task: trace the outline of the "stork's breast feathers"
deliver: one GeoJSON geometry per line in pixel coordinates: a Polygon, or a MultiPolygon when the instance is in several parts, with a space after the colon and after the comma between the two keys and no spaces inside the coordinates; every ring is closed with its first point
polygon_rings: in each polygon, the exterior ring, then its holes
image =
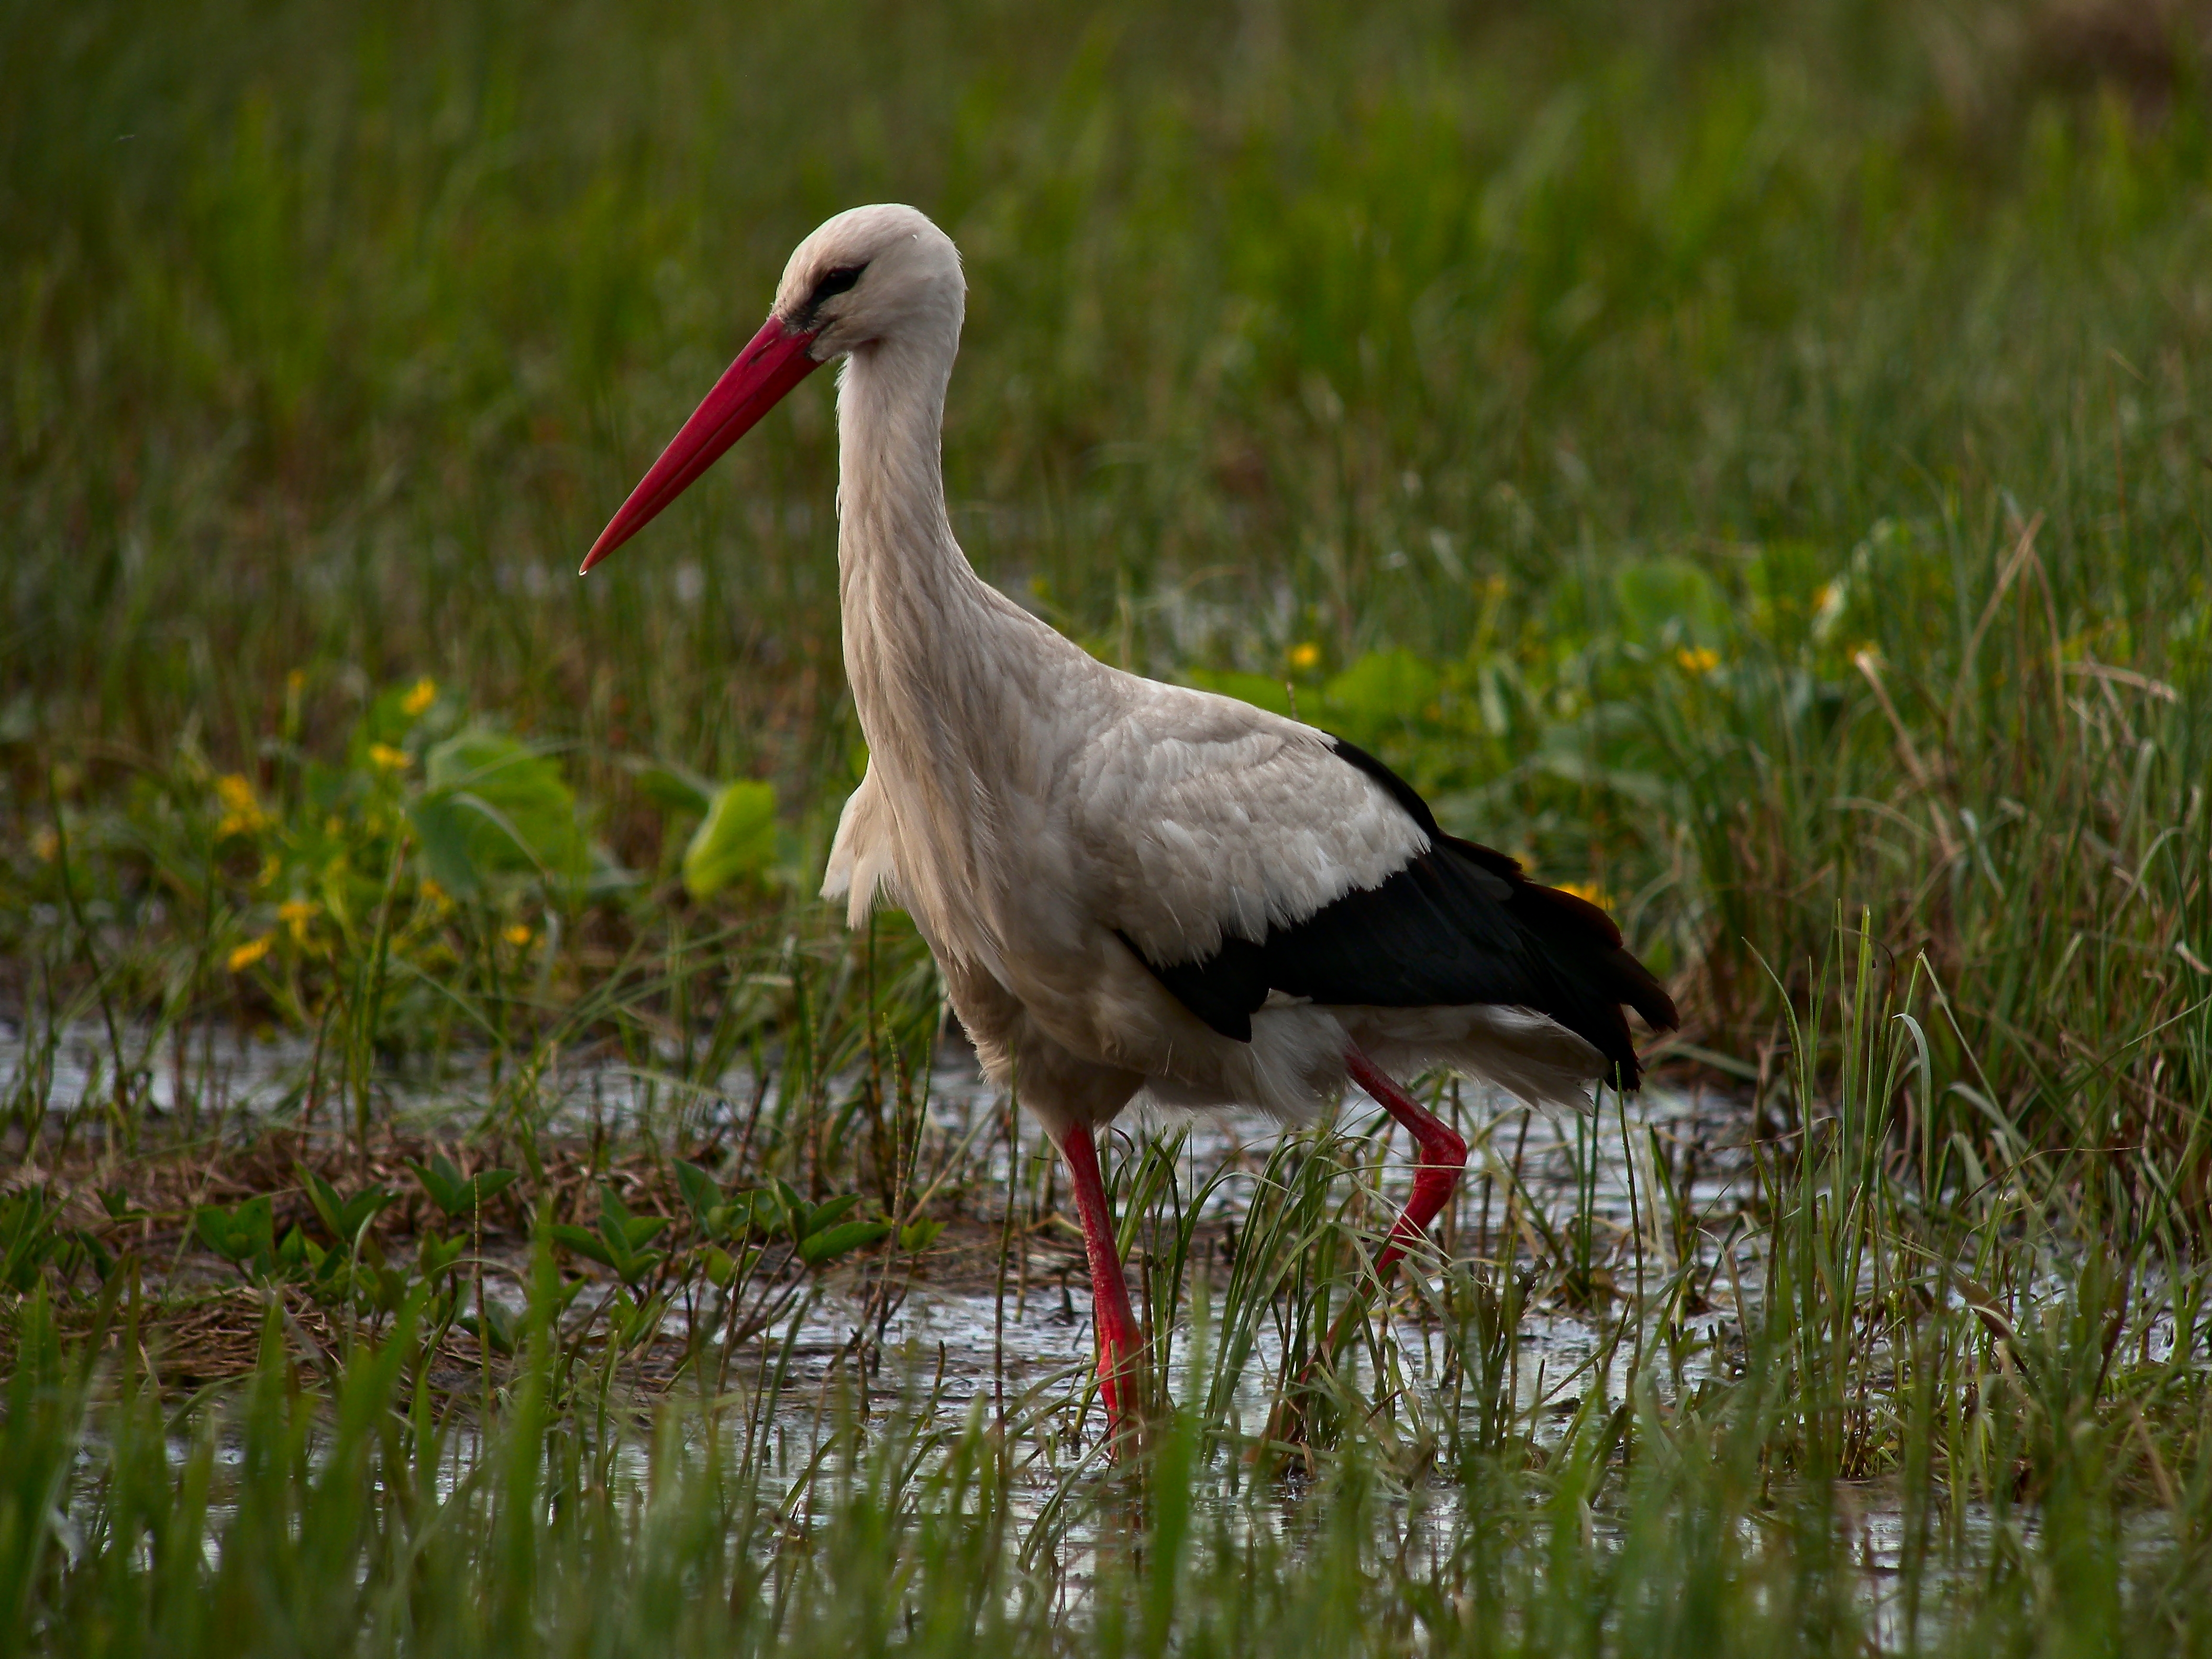
{"type": "Polygon", "coordinates": [[[1378,886],[1426,849],[1430,836],[1377,781],[1338,756],[1324,735],[1248,706],[1180,688],[1147,687],[1149,695],[1085,746],[1073,763],[1080,861],[1090,872],[1098,917],[1153,961],[1188,960],[1212,955],[1228,938],[1256,939],[1312,915],[1347,892],[1378,886]]]}

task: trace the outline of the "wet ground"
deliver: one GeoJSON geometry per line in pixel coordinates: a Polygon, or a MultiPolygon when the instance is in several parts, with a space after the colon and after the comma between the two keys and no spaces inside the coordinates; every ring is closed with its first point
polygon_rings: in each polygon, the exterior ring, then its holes
{"type": "MultiPolygon", "coordinates": [[[[1650,1304],[1687,1262],[1686,1285],[1670,1293],[1680,1382],[1693,1381],[1723,1349],[1740,1298],[1755,1293],[1755,1261],[1737,1249],[1749,1121],[1741,1098],[1718,1091],[1656,1086],[1590,1116],[1534,1111],[1468,1083],[1438,1098],[1471,1144],[1468,1180],[1437,1231],[1448,1255],[1481,1261],[1562,1258],[1578,1265],[1577,1294],[1551,1296],[1528,1309],[1522,1335],[1523,1407],[1540,1414],[1571,1406],[1595,1387],[1619,1398],[1637,1346],[1615,1343],[1624,1303],[1650,1304]],[[1596,1377],[1591,1361],[1612,1344],[1610,1374],[1596,1377]]],[[[796,1393],[815,1389],[850,1364],[858,1329],[875,1339],[875,1373],[928,1377],[941,1411],[963,1414],[981,1400],[994,1410],[1088,1363],[1091,1306],[1079,1235],[1044,1137],[986,1087],[968,1056],[947,1051],[929,1080],[913,1185],[957,1199],[960,1215],[893,1290],[867,1270],[829,1275],[784,1350],[796,1393]]],[[[0,1101],[15,1122],[42,1109],[50,1142],[72,1124],[88,1140],[105,1137],[119,1071],[132,1097],[161,1127],[242,1139],[273,1123],[342,1131],[351,1107],[332,1058],[308,1039],[209,1027],[152,1037],[88,1024],[33,1038],[0,1022],[0,1101]]],[[[479,1058],[447,1065],[436,1079],[379,1075],[373,1083],[377,1115],[409,1136],[456,1137],[479,1127],[522,1086],[543,1132],[619,1139],[627,1132],[711,1133],[738,1114],[774,1109],[773,1085],[736,1073],[703,1087],[658,1066],[554,1060],[523,1075],[479,1058]]],[[[1204,1194],[1200,1235],[1224,1256],[1278,1146],[1291,1130],[1258,1113],[1161,1120],[1133,1115],[1116,1126],[1117,1153],[1126,1160],[1147,1144],[1173,1146],[1182,1192],[1204,1194]]],[[[1380,1111],[1355,1091],[1339,1111],[1334,1127],[1372,1135],[1365,1175],[1394,1202],[1408,1185],[1411,1150],[1401,1136],[1382,1139],[1380,1111]]],[[[1264,1337],[1251,1369],[1257,1391],[1279,1358],[1264,1337]]],[[[1411,1354],[1434,1360],[1420,1331],[1402,1331],[1411,1354]]]]}
{"type": "MultiPolygon", "coordinates": [[[[1446,1255],[1466,1262],[1549,1266],[1522,1318],[1515,1393],[1540,1438],[1587,1404],[1619,1404],[1635,1366],[1670,1331],[1664,1363],[1644,1372],[1670,1391],[1733,1362],[1741,1313],[1758,1297],[1758,1266],[1747,1205],[1753,1121],[1744,1099],[1725,1091],[1658,1085],[1588,1115],[1538,1112],[1466,1083],[1437,1100],[1470,1140],[1469,1177],[1437,1231],[1446,1255]]],[[[774,1371],[775,1463],[798,1471],[823,1425],[859,1403],[954,1424],[981,1413],[1030,1437],[1036,1501],[1097,1450],[1098,1407],[1075,1413],[1091,1360],[1091,1302],[1080,1243],[1048,1144],[983,1084],[969,1057],[956,1049],[942,1055],[927,1087],[913,1186],[957,1199],[958,1215],[927,1250],[892,1273],[869,1263],[821,1275],[766,1337],[731,1352],[725,1376],[732,1389],[754,1397],[774,1371]]],[[[15,1123],[43,1111],[48,1146],[66,1134],[105,1144],[120,1052],[130,1092],[163,1126],[246,1143],[269,1126],[309,1122],[340,1133],[348,1103],[311,1042],[205,1029],[149,1042],[143,1033],[82,1025],[37,1042],[0,1023],[0,1103],[15,1123]]],[[[478,1060],[449,1066],[438,1080],[377,1078],[375,1107],[398,1136],[457,1139],[524,1087],[551,1135],[617,1141],[683,1122],[695,1133],[773,1102],[773,1085],[736,1073],[707,1089],[660,1067],[601,1061],[548,1065],[520,1080],[478,1060]]],[[[1410,1178],[1410,1149],[1364,1096],[1352,1094],[1331,1125],[1292,1130],[1257,1114],[1118,1124],[1119,1160],[1151,1144],[1172,1146],[1181,1193],[1203,1195],[1197,1284],[1213,1285],[1283,1139],[1331,1128],[1364,1138],[1339,1146],[1389,1204],[1401,1200],[1410,1178]]],[[[1881,1618],[1899,1552],[1903,1519],[1883,1492],[1864,1490],[1848,1497],[1871,1609],[1881,1618]]],[[[1249,1427],[1260,1422],[1281,1355],[1273,1331],[1262,1329],[1237,1402],[1249,1427]]],[[[1403,1317],[1394,1328],[1413,1383],[1435,1382],[1443,1361],[1433,1328],[1403,1317]]],[[[180,1230],[170,1264],[180,1280],[234,1285],[180,1230]]],[[[517,1243],[485,1283],[493,1297],[519,1310],[526,1255],[517,1243]]],[[[1190,1391],[1188,1330],[1170,1368],[1176,1398],[1190,1391]]],[[[679,1357],[687,1325],[679,1309],[665,1325],[668,1360],[679,1357]]],[[[1137,1254],[1158,1243],[1158,1225],[1140,1230],[1137,1254]]]]}

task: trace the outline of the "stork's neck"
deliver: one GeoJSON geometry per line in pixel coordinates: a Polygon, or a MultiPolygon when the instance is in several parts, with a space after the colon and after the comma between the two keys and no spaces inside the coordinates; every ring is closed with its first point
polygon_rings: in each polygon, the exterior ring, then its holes
{"type": "Polygon", "coordinates": [[[855,613],[854,602],[898,599],[926,606],[957,603],[979,582],[954,540],[945,507],[941,463],[942,410],[957,343],[957,331],[950,340],[908,339],[870,344],[848,357],[841,376],[837,405],[840,447],[839,529],[840,575],[848,641],[909,621],[903,605],[883,614],[855,613]]]}
{"type": "Polygon", "coordinates": [[[998,668],[1005,649],[1006,606],[977,577],[955,540],[946,512],[940,453],[944,398],[957,343],[957,312],[945,326],[862,348],[846,361],[838,397],[840,588],[847,672],[864,733],[879,763],[906,775],[973,775],[978,758],[966,752],[968,737],[992,732],[1006,677],[998,668]]]}
{"type": "Polygon", "coordinates": [[[980,580],[955,541],[946,512],[940,458],[943,401],[957,342],[958,310],[934,343],[910,338],[865,349],[849,357],[840,384],[840,588],[847,674],[883,802],[892,816],[900,896],[937,950],[981,961],[994,960],[999,931],[988,915],[1004,884],[998,838],[1054,766],[1048,719],[1070,729],[1066,706],[1090,658],[980,580]]]}

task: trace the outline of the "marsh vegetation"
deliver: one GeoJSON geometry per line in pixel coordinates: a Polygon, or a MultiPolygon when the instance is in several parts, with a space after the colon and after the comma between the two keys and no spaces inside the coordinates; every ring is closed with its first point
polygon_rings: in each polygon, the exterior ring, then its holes
{"type": "Polygon", "coordinates": [[[2204,16],[2187,5],[1104,9],[1081,18],[992,5],[378,7],[0,5],[0,1010],[6,1017],[0,1649],[61,1652],[2189,1652],[2212,1647],[2207,1157],[2212,1070],[2212,118],[2204,16]],[[975,1091],[920,945],[896,916],[853,937],[811,896],[829,830],[864,760],[838,668],[829,385],[810,382],[619,563],[577,583],[581,550],[763,309],[784,250],[828,212],[867,198],[916,202],[961,242],[971,297],[945,456],[961,538],[982,573],[1113,662],[1290,709],[1383,756],[1462,830],[1604,899],[1685,1006],[1647,1097],[1556,1122],[1430,1079],[1480,1152],[1437,1250],[1326,1356],[1403,1168],[1364,1102],[1297,1134],[1133,1134],[1112,1172],[1158,1352],[1142,1454],[1103,1455],[1062,1192],[1016,1113],[975,1091]]]}

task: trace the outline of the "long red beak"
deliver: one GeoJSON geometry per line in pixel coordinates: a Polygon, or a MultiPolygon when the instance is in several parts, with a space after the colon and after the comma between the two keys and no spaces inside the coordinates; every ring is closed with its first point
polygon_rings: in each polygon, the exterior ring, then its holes
{"type": "Polygon", "coordinates": [[[637,533],[818,365],[806,352],[816,335],[806,331],[787,332],[783,325],[772,317],[743,350],[679,431],[598,538],[583,562],[580,574],[588,573],[597,562],[637,533]]]}

